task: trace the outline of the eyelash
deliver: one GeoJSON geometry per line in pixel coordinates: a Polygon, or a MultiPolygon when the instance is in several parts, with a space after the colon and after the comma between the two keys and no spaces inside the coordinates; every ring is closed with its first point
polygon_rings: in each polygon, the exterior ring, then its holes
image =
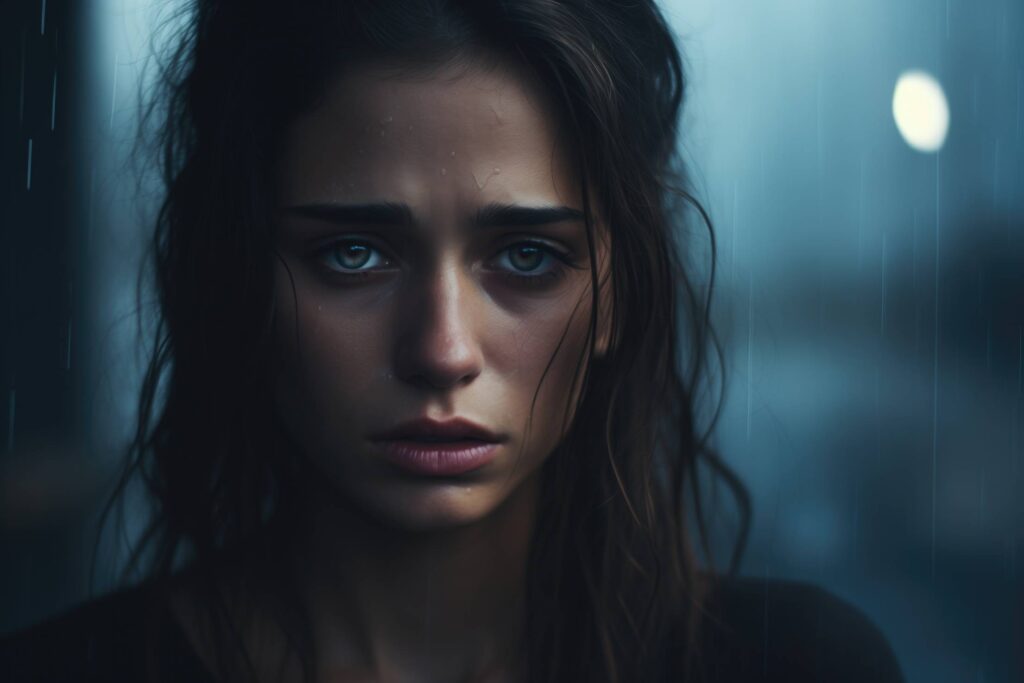
{"type": "MultiPolygon", "coordinates": [[[[568,268],[578,268],[570,254],[562,251],[544,242],[533,240],[522,240],[505,246],[498,254],[500,256],[512,251],[513,249],[526,247],[536,249],[553,259],[552,265],[543,273],[536,275],[530,275],[506,269],[501,270],[504,277],[527,286],[540,287],[556,282],[565,276],[568,268]]],[[[365,240],[351,239],[341,239],[332,242],[317,250],[316,254],[324,260],[342,246],[362,246],[375,252],[388,264],[393,260],[385,255],[384,250],[365,240]]],[[[378,269],[356,270],[341,270],[325,265],[331,274],[344,278],[363,278],[371,276],[378,269]]]]}

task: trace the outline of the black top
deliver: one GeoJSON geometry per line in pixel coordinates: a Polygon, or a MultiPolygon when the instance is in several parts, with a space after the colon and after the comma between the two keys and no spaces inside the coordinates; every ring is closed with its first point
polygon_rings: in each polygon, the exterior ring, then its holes
{"type": "MultiPolygon", "coordinates": [[[[722,579],[709,598],[700,658],[707,682],[742,681],[800,683],[813,681],[890,683],[904,681],[897,661],[883,635],[860,611],[824,590],[802,583],[745,579],[722,579]]],[[[154,604],[155,591],[147,585],[95,599],[41,624],[0,639],[0,681],[19,683],[30,681],[79,681],[102,682],[145,681],[148,659],[143,645],[149,624],[156,628],[154,661],[161,680],[215,683],[167,607],[156,606],[156,621],[145,618],[154,604]]]]}

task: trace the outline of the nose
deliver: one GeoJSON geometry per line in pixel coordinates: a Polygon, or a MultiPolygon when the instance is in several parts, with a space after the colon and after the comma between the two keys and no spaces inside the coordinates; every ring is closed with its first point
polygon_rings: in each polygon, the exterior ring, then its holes
{"type": "Polygon", "coordinates": [[[424,388],[449,389],[471,382],[482,370],[482,353],[474,333],[479,321],[474,319],[471,285],[464,284],[462,274],[457,266],[438,268],[433,273],[410,285],[413,291],[403,312],[394,361],[397,376],[404,381],[424,388]]]}

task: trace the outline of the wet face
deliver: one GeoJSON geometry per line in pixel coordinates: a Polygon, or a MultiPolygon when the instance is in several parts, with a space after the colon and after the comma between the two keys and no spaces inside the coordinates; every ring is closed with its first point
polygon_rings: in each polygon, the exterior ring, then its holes
{"type": "Polygon", "coordinates": [[[335,490],[382,521],[408,528],[427,529],[469,523],[486,517],[532,478],[566,432],[565,410],[579,391],[572,381],[579,361],[585,358],[591,311],[591,267],[604,271],[605,240],[596,233],[597,264],[590,263],[578,189],[568,167],[552,115],[530,82],[509,69],[462,65],[413,74],[379,64],[351,70],[329,85],[323,102],[288,128],[281,167],[276,275],[279,357],[277,406],[287,430],[335,490]],[[451,433],[432,433],[427,422],[456,425],[451,433]]]}

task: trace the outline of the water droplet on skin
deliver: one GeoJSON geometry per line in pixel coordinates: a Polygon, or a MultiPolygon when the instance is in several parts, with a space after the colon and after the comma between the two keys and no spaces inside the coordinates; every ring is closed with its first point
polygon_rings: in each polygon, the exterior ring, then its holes
{"type": "Polygon", "coordinates": [[[442,176],[446,175],[447,173],[447,172],[446,168],[442,168],[440,172],[442,176]]]}
{"type": "Polygon", "coordinates": [[[480,182],[475,173],[472,174],[475,182],[479,190],[483,190],[492,177],[500,173],[500,168],[494,167],[491,172],[484,179],[482,183],[480,182]]]}
{"type": "Polygon", "coordinates": [[[450,157],[453,158],[456,156],[456,152],[454,150],[450,152],[450,157]]]}
{"type": "Polygon", "coordinates": [[[413,130],[413,125],[411,124],[409,125],[408,126],[408,130],[411,131],[413,130]]]}
{"type": "Polygon", "coordinates": [[[382,129],[379,134],[380,137],[385,137],[385,133],[382,129]]]}
{"type": "Polygon", "coordinates": [[[393,117],[391,116],[389,116],[384,119],[385,124],[386,123],[390,123],[393,121],[393,117]]]}

